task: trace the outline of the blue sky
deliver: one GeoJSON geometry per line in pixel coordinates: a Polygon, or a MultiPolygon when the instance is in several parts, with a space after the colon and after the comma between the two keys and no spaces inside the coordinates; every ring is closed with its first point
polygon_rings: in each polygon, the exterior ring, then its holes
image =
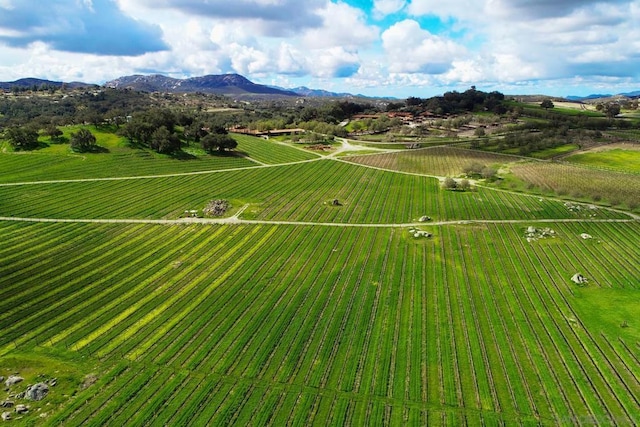
{"type": "Polygon", "coordinates": [[[640,90],[640,0],[340,0],[47,0],[0,0],[0,82],[26,77],[101,83],[124,75],[158,73],[180,78],[210,74],[239,73],[256,82],[287,87],[304,86],[376,96],[434,96],[449,90],[464,90],[472,85],[482,90],[497,90],[509,94],[582,95],[640,90]]]}

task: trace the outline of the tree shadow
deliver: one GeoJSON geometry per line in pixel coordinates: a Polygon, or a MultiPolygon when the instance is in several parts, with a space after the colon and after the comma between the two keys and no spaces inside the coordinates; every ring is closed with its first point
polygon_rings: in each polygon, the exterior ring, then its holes
{"type": "Polygon", "coordinates": [[[227,158],[231,157],[242,158],[250,157],[248,153],[233,150],[233,151],[226,150],[222,151],[217,150],[215,150],[209,152],[208,150],[207,154],[213,157],[222,157],[227,158]]]}
{"type": "Polygon", "coordinates": [[[170,157],[174,159],[183,161],[198,160],[198,157],[194,155],[181,150],[169,154],[170,157]]]}
{"type": "Polygon", "coordinates": [[[148,148],[148,146],[143,143],[136,141],[128,139],[127,138],[126,146],[130,148],[135,149],[143,150],[148,148]]]}
{"type": "Polygon", "coordinates": [[[31,150],[27,150],[25,151],[39,150],[44,149],[50,147],[50,144],[39,140],[37,146],[36,146],[31,150]]]}
{"type": "Polygon", "coordinates": [[[94,153],[109,153],[110,151],[108,148],[96,145],[89,150],[89,152],[94,153]]]}
{"type": "Polygon", "coordinates": [[[88,153],[97,154],[108,153],[111,151],[110,150],[104,147],[95,145],[97,146],[95,146],[82,150],[72,150],[77,153],[88,153]]]}
{"type": "Polygon", "coordinates": [[[59,136],[61,137],[50,138],[50,144],[64,144],[69,143],[70,139],[68,137],[64,136],[59,136]]]}

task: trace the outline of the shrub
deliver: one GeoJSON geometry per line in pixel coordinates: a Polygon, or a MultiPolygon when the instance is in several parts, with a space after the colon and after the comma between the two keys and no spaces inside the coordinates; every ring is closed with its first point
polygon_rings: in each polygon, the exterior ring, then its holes
{"type": "Polygon", "coordinates": [[[444,180],[443,185],[444,188],[448,190],[452,190],[457,188],[457,183],[454,179],[450,177],[446,177],[444,180]]]}

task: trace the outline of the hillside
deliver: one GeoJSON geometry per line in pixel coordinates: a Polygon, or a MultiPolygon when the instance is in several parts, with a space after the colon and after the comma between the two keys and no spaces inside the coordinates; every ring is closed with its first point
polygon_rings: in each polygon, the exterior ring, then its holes
{"type": "MultiPolygon", "coordinates": [[[[244,108],[184,108],[185,102],[221,102],[218,96],[146,93],[105,88],[91,91],[7,94],[0,99],[0,122],[34,124],[68,120],[58,129],[11,125],[0,139],[0,365],[4,388],[2,412],[12,426],[160,425],[485,426],[528,426],[600,424],[639,425],[640,367],[638,363],[640,295],[640,207],[640,120],[630,117],[610,121],[597,112],[499,101],[502,96],[473,90],[434,99],[411,99],[410,105],[386,114],[362,114],[372,107],[345,100],[238,102],[244,108]],[[266,139],[227,131],[222,124],[249,122],[255,128],[294,114],[316,119],[317,133],[299,128],[265,133],[266,139]],[[388,129],[353,139],[326,136],[344,115],[353,129],[388,129]],[[84,130],[96,137],[93,149],[78,151],[71,143],[84,130]],[[29,400],[33,387],[47,392],[41,400],[29,400]],[[431,104],[437,104],[443,115],[421,114],[431,104]],[[135,103],[166,101],[135,112],[135,103]],[[122,104],[132,115],[118,122],[122,104]],[[213,149],[230,138],[237,144],[213,149]],[[108,112],[94,121],[91,113],[108,112]]],[[[163,85],[171,88],[179,82],[165,77],[163,85]]]]}
{"type": "Polygon", "coordinates": [[[198,92],[223,95],[241,95],[245,94],[279,96],[291,97],[299,95],[293,92],[254,83],[242,76],[237,74],[211,75],[181,79],[172,78],[162,75],[156,74],[154,75],[134,75],[121,77],[105,83],[106,87],[122,89],[127,88],[135,90],[150,92],[189,93],[198,92]]]}
{"type": "Polygon", "coordinates": [[[63,82],[34,78],[22,78],[17,80],[8,82],[0,82],[0,90],[11,90],[15,88],[23,89],[27,89],[47,87],[59,88],[66,85],[69,88],[96,86],[88,83],[78,82],[63,82]]]}

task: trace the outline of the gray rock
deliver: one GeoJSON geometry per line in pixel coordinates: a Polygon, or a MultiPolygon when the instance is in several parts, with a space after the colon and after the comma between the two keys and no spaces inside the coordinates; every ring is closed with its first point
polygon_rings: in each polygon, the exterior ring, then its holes
{"type": "Polygon", "coordinates": [[[27,388],[25,392],[25,398],[29,400],[39,401],[43,399],[47,395],[49,388],[47,384],[43,383],[38,383],[27,388]]]}
{"type": "Polygon", "coordinates": [[[20,404],[15,407],[15,412],[21,414],[28,412],[28,408],[27,406],[23,404],[20,404]]]}
{"type": "Polygon", "coordinates": [[[579,273],[577,273],[572,276],[571,280],[575,283],[580,285],[581,284],[585,284],[587,283],[587,279],[581,274],[579,273]]]}
{"type": "Polygon", "coordinates": [[[6,400],[0,403],[0,407],[6,408],[10,408],[14,406],[14,402],[12,401],[6,400]]]}
{"type": "Polygon", "coordinates": [[[11,419],[11,413],[9,412],[4,412],[1,414],[1,418],[3,421],[7,421],[11,419]]]}
{"type": "Polygon", "coordinates": [[[24,380],[24,378],[14,375],[10,375],[5,382],[5,384],[8,388],[9,387],[20,382],[24,380]]]}
{"type": "Polygon", "coordinates": [[[52,386],[52,387],[57,385],[57,378],[54,378],[49,381],[49,385],[52,386]]]}

